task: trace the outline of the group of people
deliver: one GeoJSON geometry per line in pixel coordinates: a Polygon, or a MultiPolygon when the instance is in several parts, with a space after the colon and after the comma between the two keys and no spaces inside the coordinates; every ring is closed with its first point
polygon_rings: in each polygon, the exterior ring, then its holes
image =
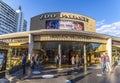
{"type": "MultiPolygon", "coordinates": [[[[34,53],[31,58],[31,67],[34,71],[35,67],[37,70],[39,67],[39,55],[37,54],[35,55],[34,53]]],[[[22,64],[23,74],[27,73],[26,72],[26,69],[27,57],[25,53],[23,53],[22,64]]]]}
{"type": "Polygon", "coordinates": [[[78,54],[76,55],[74,57],[74,54],[71,58],[71,63],[73,68],[74,67],[76,66],[77,68],[81,67],[79,66],[84,64],[84,56],[82,59],[78,54]]]}
{"type": "MultiPolygon", "coordinates": [[[[74,67],[79,68],[81,64],[82,66],[84,63],[84,57],[81,58],[78,54],[74,55],[73,55],[70,60],[71,60],[72,67],[74,67]]],[[[57,54],[55,57],[55,64],[57,68],[59,66],[59,62],[60,58],[57,54]]]]}
{"type": "Polygon", "coordinates": [[[111,68],[110,61],[108,54],[106,52],[102,52],[104,53],[101,55],[101,66],[102,74],[105,74],[105,72],[111,72],[111,68]]]}
{"type": "MultiPolygon", "coordinates": [[[[110,61],[108,54],[106,52],[102,52],[104,53],[101,55],[101,66],[102,74],[105,74],[105,72],[111,72],[111,68],[110,61]]],[[[71,57],[71,61],[72,67],[76,67],[79,68],[80,66],[80,65],[84,64],[84,57],[82,58],[77,54],[75,55],[74,55],[71,57]]],[[[31,67],[32,69],[39,68],[39,55],[37,54],[33,54],[31,58],[31,67]]],[[[25,73],[25,67],[27,58],[25,54],[23,53],[22,63],[23,73],[24,75],[25,73]]],[[[60,59],[58,55],[55,56],[55,62],[57,68],[59,65],[59,61],[60,59]]]]}

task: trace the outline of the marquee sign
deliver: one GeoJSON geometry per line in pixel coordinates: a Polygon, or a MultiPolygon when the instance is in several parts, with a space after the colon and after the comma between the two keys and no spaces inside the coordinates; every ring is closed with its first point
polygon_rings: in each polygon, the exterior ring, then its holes
{"type": "Polygon", "coordinates": [[[28,42],[30,40],[27,38],[12,38],[8,39],[4,39],[0,40],[1,42],[10,43],[19,43],[24,42],[28,42]]]}
{"type": "Polygon", "coordinates": [[[102,43],[106,43],[106,40],[104,39],[87,36],[81,35],[69,35],[65,34],[67,35],[57,34],[59,35],[53,34],[55,35],[46,35],[36,36],[34,37],[34,41],[74,41],[87,42],[91,42],[102,43]]]}
{"type": "Polygon", "coordinates": [[[112,45],[120,45],[120,42],[112,41],[112,45]]]}
{"type": "Polygon", "coordinates": [[[65,18],[72,19],[79,20],[87,22],[90,20],[86,17],[81,15],[68,14],[64,13],[66,14],[63,13],[59,13],[61,14],[59,15],[56,13],[51,13],[47,14],[42,14],[39,16],[40,20],[45,19],[54,18],[58,17],[59,18],[65,18]]]}
{"type": "Polygon", "coordinates": [[[77,15],[76,17],[76,15],[66,14],[60,14],[60,18],[66,18],[79,20],[83,21],[88,22],[88,18],[85,17],[81,15],[77,15]]]}

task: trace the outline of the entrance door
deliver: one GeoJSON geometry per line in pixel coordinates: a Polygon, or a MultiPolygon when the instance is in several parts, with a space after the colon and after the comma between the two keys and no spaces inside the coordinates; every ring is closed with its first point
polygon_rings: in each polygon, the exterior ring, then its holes
{"type": "Polygon", "coordinates": [[[71,58],[72,56],[76,56],[78,54],[81,58],[83,54],[83,44],[78,42],[44,42],[42,46],[44,45],[44,50],[46,51],[46,55],[47,59],[48,60],[46,64],[51,64],[52,65],[53,64],[54,66],[55,62],[55,58],[54,60],[55,56],[55,55],[59,54],[58,50],[58,46],[61,45],[61,49],[60,47],[61,53],[61,59],[60,57],[61,61],[61,65],[64,66],[72,65],[71,64],[71,58]]]}

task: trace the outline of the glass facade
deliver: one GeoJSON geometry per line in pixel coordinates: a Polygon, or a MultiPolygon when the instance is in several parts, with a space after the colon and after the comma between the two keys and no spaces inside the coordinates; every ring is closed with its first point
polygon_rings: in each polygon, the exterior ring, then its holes
{"type": "MultiPolygon", "coordinates": [[[[84,43],[86,46],[86,57],[87,63],[88,65],[95,64],[99,64],[100,62],[100,56],[103,51],[104,51],[104,46],[103,48],[102,44],[95,43],[91,43],[77,42],[39,42],[41,43],[40,48],[42,49],[38,50],[37,49],[37,53],[40,53],[42,59],[40,60],[45,60],[45,64],[54,64],[55,62],[55,56],[60,53],[59,52],[60,49],[61,55],[61,64],[64,65],[71,65],[71,57],[74,56],[79,55],[80,58],[83,58],[84,54],[84,43]],[[61,48],[59,49],[59,45],[61,45],[61,48]]],[[[34,50],[35,52],[35,49],[34,50]]]]}
{"type": "Polygon", "coordinates": [[[2,1],[0,1],[0,34],[3,34],[12,33],[16,31],[16,13],[12,8],[2,1]]]}
{"type": "Polygon", "coordinates": [[[120,48],[118,47],[114,47],[113,45],[112,50],[112,62],[114,63],[118,62],[118,58],[120,55],[120,48]]]}

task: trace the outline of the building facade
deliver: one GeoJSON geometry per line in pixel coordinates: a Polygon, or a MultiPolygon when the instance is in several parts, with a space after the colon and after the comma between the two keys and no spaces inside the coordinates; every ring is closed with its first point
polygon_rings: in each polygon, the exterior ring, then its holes
{"type": "MultiPolygon", "coordinates": [[[[40,58],[40,61],[44,62],[41,64],[46,65],[53,65],[54,67],[54,59],[56,55],[59,55],[60,59],[59,64],[62,67],[66,65],[71,65],[71,57],[74,56],[79,55],[79,57],[84,58],[84,62],[85,66],[93,64],[100,64],[100,56],[101,56],[103,52],[107,52],[110,58],[110,62],[111,64],[115,62],[116,61],[115,59],[118,55],[120,52],[120,38],[114,37],[96,33],[95,20],[89,17],[81,15],[69,13],[51,12],[53,13],[49,13],[41,14],[32,18],[31,21],[31,25],[30,30],[32,31],[15,33],[3,35],[0,36],[0,42],[7,44],[3,47],[1,44],[1,49],[5,49],[8,50],[8,55],[12,57],[17,57],[22,56],[22,53],[24,53],[28,54],[29,60],[33,54],[39,54],[40,58]]],[[[16,61],[14,59],[14,58],[10,60],[16,61]]],[[[20,60],[18,57],[17,62],[20,60]]]]}
{"type": "Polygon", "coordinates": [[[78,14],[69,13],[65,12],[49,12],[51,13],[46,13],[38,15],[32,18],[31,19],[31,25],[30,30],[34,30],[47,29],[66,29],[77,30],[88,31],[95,32],[96,30],[96,25],[95,20],[87,16],[82,15],[78,14]]]}

